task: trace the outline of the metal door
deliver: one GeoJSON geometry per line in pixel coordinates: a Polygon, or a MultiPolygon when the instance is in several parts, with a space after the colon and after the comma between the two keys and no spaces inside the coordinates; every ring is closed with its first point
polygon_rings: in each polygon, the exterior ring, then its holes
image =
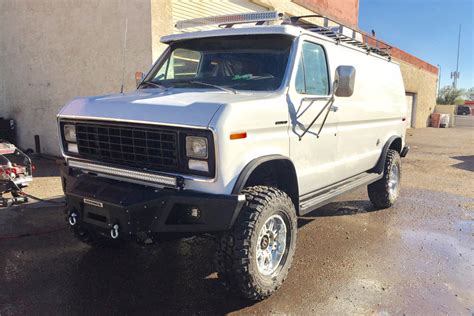
{"type": "Polygon", "coordinates": [[[329,113],[322,129],[321,128],[326,113],[324,109],[330,98],[330,82],[329,67],[327,63],[325,47],[302,36],[298,45],[297,62],[293,73],[288,96],[291,124],[291,128],[289,132],[290,140],[290,156],[298,172],[298,181],[301,195],[314,191],[335,182],[337,177],[334,167],[337,155],[337,135],[338,113],[333,111],[329,113]],[[310,126],[315,118],[321,111],[322,115],[310,126]],[[307,128],[308,130],[305,135],[301,137],[307,128]]]}
{"type": "Polygon", "coordinates": [[[406,92],[407,115],[406,117],[407,125],[406,123],[407,128],[411,128],[415,126],[415,118],[414,118],[416,102],[416,94],[414,93],[406,92]]]}

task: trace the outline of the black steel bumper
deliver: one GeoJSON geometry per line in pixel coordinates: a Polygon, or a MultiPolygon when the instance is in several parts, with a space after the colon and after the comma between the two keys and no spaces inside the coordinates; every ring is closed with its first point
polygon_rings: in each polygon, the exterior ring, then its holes
{"type": "Polygon", "coordinates": [[[132,238],[140,234],[161,233],[202,233],[224,231],[231,228],[244,203],[244,199],[239,199],[239,195],[223,195],[209,194],[192,191],[180,191],[172,189],[161,189],[99,177],[83,173],[79,170],[63,166],[61,172],[67,205],[66,209],[67,215],[76,214],[77,225],[89,229],[108,234],[114,225],[119,225],[120,238],[132,238]]]}

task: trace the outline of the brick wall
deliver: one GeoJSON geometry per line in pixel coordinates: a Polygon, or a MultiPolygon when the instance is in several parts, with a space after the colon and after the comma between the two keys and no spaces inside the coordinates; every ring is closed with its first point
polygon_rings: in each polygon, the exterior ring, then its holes
{"type": "Polygon", "coordinates": [[[293,0],[293,2],[314,12],[317,12],[324,15],[334,19],[349,26],[356,28],[358,27],[358,22],[359,0],[341,0],[337,1],[331,0],[293,0]]]}
{"type": "Polygon", "coordinates": [[[396,59],[403,61],[421,69],[425,70],[432,73],[436,75],[438,74],[438,68],[426,62],[421,59],[406,52],[396,47],[394,47],[378,38],[371,37],[368,33],[361,31],[362,34],[364,34],[364,40],[367,44],[381,48],[391,47],[391,55],[396,59]]]}
{"type": "Polygon", "coordinates": [[[393,47],[391,51],[393,57],[413,65],[421,69],[423,69],[436,75],[438,75],[438,68],[406,52],[401,50],[401,49],[394,47],[393,47]]]}

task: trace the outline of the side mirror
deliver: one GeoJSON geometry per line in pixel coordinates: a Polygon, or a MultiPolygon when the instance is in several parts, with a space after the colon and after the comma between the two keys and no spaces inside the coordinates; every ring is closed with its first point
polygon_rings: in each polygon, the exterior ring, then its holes
{"type": "Polygon", "coordinates": [[[142,81],[144,78],[144,73],[142,72],[136,72],[135,75],[136,84],[137,88],[138,86],[142,81]]]}
{"type": "Polygon", "coordinates": [[[353,66],[339,66],[336,68],[335,79],[335,83],[333,87],[335,95],[339,97],[351,97],[354,91],[355,77],[356,71],[353,66]]]}

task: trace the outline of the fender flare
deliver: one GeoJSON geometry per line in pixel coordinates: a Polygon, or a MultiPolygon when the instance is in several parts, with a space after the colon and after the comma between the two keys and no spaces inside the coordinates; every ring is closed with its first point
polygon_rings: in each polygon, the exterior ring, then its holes
{"type": "Polygon", "coordinates": [[[232,194],[239,194],[242,190],[253,172],[262,164],[271,161],[280,160],[284,160],[289,162],[293,167],[293,171],[296,173],[293,162],[289,158],[282,155],[276,154],[268,155],[256,158],[252,160],[243,168],[238,177],[233,187],[232,194]]]}
{"type": "Polygon", "coordinates": [[[395,140],[400,139],[401,141],[401,136],[397,136],[393,135],[395,136],[391,136],[385,144],[382,151],[381,155],[377,163],[373,169],[373,172],[380,174],[383,173],[385,165],[386,158],[388,151],[395,140]]]}

